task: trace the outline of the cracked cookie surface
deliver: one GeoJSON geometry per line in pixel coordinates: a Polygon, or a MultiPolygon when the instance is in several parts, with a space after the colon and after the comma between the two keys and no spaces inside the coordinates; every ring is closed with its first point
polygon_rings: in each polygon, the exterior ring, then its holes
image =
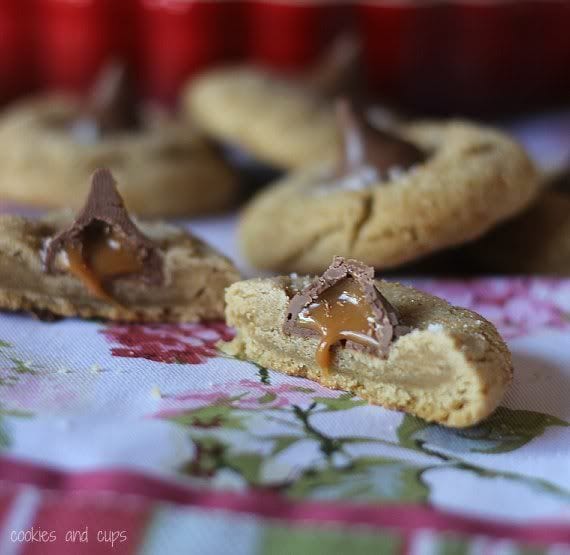
{"type": "Polygon", "coordinates": [[[396,283],[377,281],[376,288],[399,313],[401,323],[413,330],[394,341],[386,358],[371,355],[365,351],[338,347],[333,350],[331,368],[326,373],[316,360],[315,353],[319,344],[319,338],[285,334],[283,327],[291,298],[310,283],[311,278],[281,278],[257,279],[238,282],[229,287],[226,293],[226,315],[228,324],[236,328],[238,336],[232,341],[221,346],[225,352],[281,372],[314,380],[328,387],[350,391],[375,404],[412,413],[424,419],[455,427],[462,427],[475,424],[490,414],[498,405],[512,379],[511,357],[507,347],[494,326],[476,313],[450,305],[444,300],[396,283]]]}
{"type": "Polygon", "coordinates": [[[521,147],[501,132],[460,121],[441,123],[418,123],[401,127],[398,133],[430,154],[426,161],[404,172],[396,172],[385,181],[376,181],[360,186],[337,187],[334,183],[334,163],[323,163],[300,171],[287,177],[260,193],[245,209],[240,228],[240,241],[246,257],[258,268],[287,272],[321,272],[335,254],[358,259],[377,268],[392,268],[433,252],[478,238],[499,222],[523,210],[538,194],[539,184],[535,168],[521,147]]]}
{"type": "Polygon", "coordinates": [[[197,215],[220,211],[232,205],[237,195],[236,177],[213,146],[194,130],[169,123],[165,123],[139,131],[125,131],[95,140],[78,140],[66,126],[66,122],[71,121],[81,113],[81,105],[73,99],[61,97],[51,97],[26,101],[7,109],[0,118],[0,197],[14,202],[49,208],[79,208],[87,191],[88,178],[95,169],[102,166],[109,167],[118,178],[120,191],[130,211],[146,217],[171,217],[197,215]]]}

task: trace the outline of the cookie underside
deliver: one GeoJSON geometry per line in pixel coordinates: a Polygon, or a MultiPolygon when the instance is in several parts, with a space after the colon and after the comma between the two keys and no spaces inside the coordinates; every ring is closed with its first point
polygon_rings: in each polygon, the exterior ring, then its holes
{"type": "Polygon", "coordinates": [[[116,306],[94,298],[77,278],[67,274],[47,275],[43,270],[42,251],[45,240],[70,222],[70,217],[63,216],[36,222],[31,222],[19,217],[5,216],[0,218],[0,309],[49,313],[58,316],[73,316],[123,321],[152,322],[189,322],[205,319],[223,319],[224,289],[239,278],[238,272],[229,261],[198,240],[178,228],[164,224],[139,223],[140,230],[157,244],[164,257],[165,284],[158,286],[148,285],[135,278],[118,279],[111,286],[112,294],[122,306],[116,306]]]}
{"type": "Polygon", "coordinates": [[[228,323],[237,329],[237,337],[231,342],[221,346],[225,352],[291,375],[306,377],[328,387],[350,391],[374,404],[411,413],[427,420],[454,427],[470,426],[484,419],[497,407],[512,377],[510,353],[495,328],[480,316],[472,312],[452,306],[440,299],[394,283],[378,282],[378,289],[400,313],[402,322],[415,330],[397,339],[393,344],[386,359],[338,346],[334,350],[330,372],[324,373],[315,360],[318,339],[285,334],[282,328],[290,297],[307,282],[286,278],[242,281],[232,285],[226,293],[226,315],[228,323]]]}

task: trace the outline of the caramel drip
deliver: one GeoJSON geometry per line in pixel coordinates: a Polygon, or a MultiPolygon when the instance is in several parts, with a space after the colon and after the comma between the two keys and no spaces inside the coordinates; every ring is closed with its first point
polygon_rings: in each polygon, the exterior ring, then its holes
{"type": "Polygon", "coordinates": [[[331,348],[341,340],[348,340],[365,346],[374,348],[378,346],[378,342],[373,336],[375,325],[374,316],[361,288],[352,278],[346,278],[324,291],[317,300],[309,305],[298,314],[298,325],[318,332],[320,336],[320,341],[316,355],[317,362],[327,376],[331,363],[331,348]]]}
{"type": "Polygon", "coordinates": [[[88,290],[96,297],[107,302],[117,304],[116,300],[105,289],[105,281],[121,276],[138,273],[143,270],[143,265],[136,252],[117,234],[107,228],[97,227],[86,232],[80,244],[71,244],[65,249],[68,260],[68,268],[71,273],[81,280],[88,290]]]}

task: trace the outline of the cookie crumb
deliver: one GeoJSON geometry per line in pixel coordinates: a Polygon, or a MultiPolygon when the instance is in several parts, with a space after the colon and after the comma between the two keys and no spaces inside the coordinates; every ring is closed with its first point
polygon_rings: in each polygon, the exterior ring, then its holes
{"type": "Polygon", "coordinates": [[[59,367],[61,368],[58,368],[57,372],[61,374],[68,374],[72,372],[67,368],[65,367],[59,367]]]}
{"type": "Polygon", "coordinates": [[[90,371],[93,373],[99,373],[103,370],[102,369],[98,364],[94,364],[90,367],[90,371]]]}
{"type": "Polygon", "coordinates": [[[163,397],[163,395],[159,387],[157,386],[153,386],[151,389],[150,393],[152,398],[158,400],[162,399],[163,397]]]}

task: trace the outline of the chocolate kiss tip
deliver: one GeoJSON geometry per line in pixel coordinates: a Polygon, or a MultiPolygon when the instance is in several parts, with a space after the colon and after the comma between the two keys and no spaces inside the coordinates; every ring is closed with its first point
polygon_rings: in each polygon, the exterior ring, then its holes
{"type": "Polygon", "coordinates": [[[110,170],[106,168],[102,168],[95,171],[91,180],[91,188],[84,206],[80,211],[71,225],[60,231],[52,238],[47,247],[44,263],[45,270],[49,273],[53,271],[54,262],[57,254],[68,243],[81,243],[83,239],[82,232],[94,222],[101,222],[120,232],[124,236],[126,243],[130,244],[133,250],[140,253],[144,266],[140,276],[149,283],[156,284],[161,284],[163,279],[162,268],[162,258],[155,244],[140,231],[129,215],[117,188],[117,184],[110,170]]]}
{"type": "Polygon", "coordinates": [[[353,116],[353,112],[352,110],[350,101],[345,97],[339,97],[335,102],[335,110],[337,118],[342,121],[346,121],[347,118],[353,116]]]}
{"type": "Polygon", "coordinates": [[[100,204],[122,206],[124,205],[123,199],[118,191],[117,183],[111,172],[108,168],[98,168],[93,174],[91,180],[91,186],[86,205],[98,205],[100,204]]]}
{"type": "Polygon", "coordinates": [[[117,183],[109,169],[105,168],[99,168],[93,174],[91,180],[91,191],[93,192],[118,195],[117,187],[117,183]]]}
{"type": "Polygon", "coordinates": [[[365,123],[359,115],[354,109],[350,100],[345,97],[339,97],[335,103],[335,113],[338,127],[339,127],[344,135],[351,132],[357,132],[361,138],[361,140],[364,140],[364,131],[365,123]]]}

